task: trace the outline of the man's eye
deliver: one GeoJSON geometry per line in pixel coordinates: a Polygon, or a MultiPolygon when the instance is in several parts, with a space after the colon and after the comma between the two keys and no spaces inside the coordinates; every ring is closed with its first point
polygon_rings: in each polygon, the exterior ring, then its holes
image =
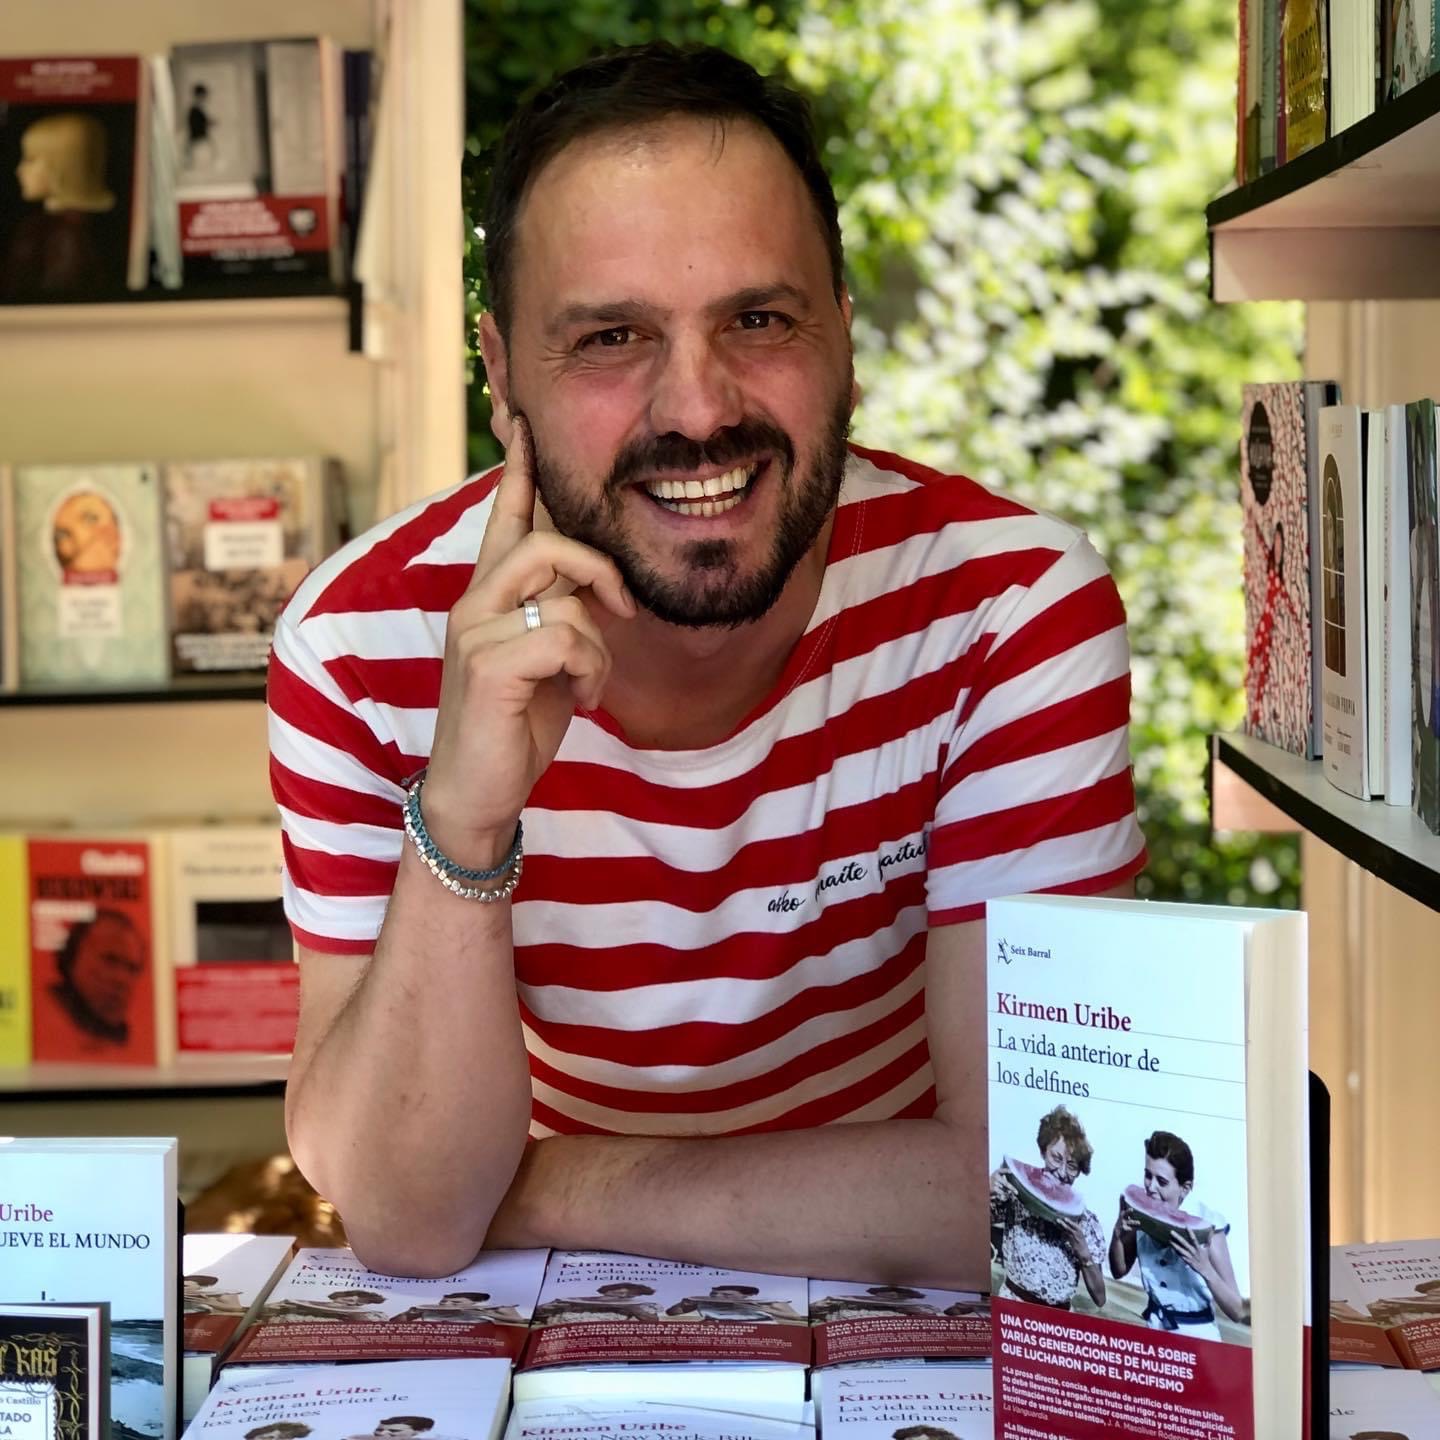
{"type": "Polygon", "coordinates": [[[619,326],[596,332],[587,336],[581,341],[581,348],[598,347],[608,349],[623,348],[633,337],[633,332],[629,326],[619,326]]]}
{"type": "Polygon", "coordinates": [[[775,312],[763,311],[742,312],[737,318],[737,328],[746,331],[762,331],[772,329],[779,329],[784,321],[784,317],[775,312]]]}

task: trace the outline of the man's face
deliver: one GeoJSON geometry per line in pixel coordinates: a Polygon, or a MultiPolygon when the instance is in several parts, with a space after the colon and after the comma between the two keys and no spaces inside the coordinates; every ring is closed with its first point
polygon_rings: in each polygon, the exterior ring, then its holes
{"type": "Polygon", "coordinates": [[[566,148],[537,176],[519,214],[506,380],[510,410],[523,412],[532,426],[539,493],[558,529],[613,556],[638,599],[664,620],[683,625],[740,624],[763,615],[824,526],[839,486],[853,389],[847,306],[837,302],[823,232],[804,183],[776,140],[750,122],[678,118],[633,131],[589,137],[566,148]]]}
{"type": "Polygon", "coordinates": [[[144,973],[145,961],[141,939],[132,928],[117,920],[101,917],[91,927],[78,946],[70,970],[70,983],[91,1011],[109,1024],[118,1024],[126,1021],[135,985],[144,973]]]}

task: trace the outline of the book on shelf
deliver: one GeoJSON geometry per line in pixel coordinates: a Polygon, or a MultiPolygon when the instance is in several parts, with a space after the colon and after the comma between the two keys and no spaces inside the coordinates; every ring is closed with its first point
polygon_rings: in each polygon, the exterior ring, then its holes
{"type": "Polygon", "coordinates": [[[1330,1250],[1330,1301],[1329,1354],[1331,1363],[1347,1363],[1426,1370],[1440,1369],[1440,1239],[1423,1239],[1335,1246],[1330,1250]]]}
{"type": "Polygon", "coordinates": [[[300,1249],[270,1293],[255,1322],[241,1335],[225,1360],[224,1365],[321,1363],[500,1356],[510,1363],[521,1354],[545,1269],[546,1250],[485,1251],[470,1265],[450,1276],[431,1279],[383,1276],[367,1270],[350,1249],[309,1247],[300,1249]]]}
{"type": "Polygon", "coordinates": [[[31,1025],[29,919],[28,847],[24,836],[0,833],[0,916],[10,917],[0,928],[0,1068],[29,1065],[31,1057],[31,1025]]]}
{"type": "Polygon", "coordinates": [[[182,1239],[182,1313],[184,1353],[182,1364],[182,1419],[187,1425],[197,1412],[212,1383],[219,1362],[241,1333],[254,1321],[260,1307],[288,1262],[294,1247],[294,1236],[188,1233],[182,1239]]]}
{"type": "Polygon", "coordinates": [[[0,171],[7,183],[0,185],[0,303],[17,304],[111,300],[145,287],[148,269],[148,72],[138,56],[0,57],[0,171]]]}
{"type": "Polygon", "coordinates": [[[1283,143],[1278,146],[1277,162],[1286,163],[1323,143],[1327,139],[1330,95],[1327,65],[1328,35],[1326,21],[1327,0],[1284,0],[1281,42],[1284,79],[1279,98],[1283,111],[1283,143]]]}
{"type": "Polygon", "coordinates": [[[1277,119],[1283,112],[1283,91],[1280,87],[1281,33],[1281,0],[1258,0],[1260,27],[1258,47],[1259,53],[1259,101],[1257,115],[1256,168],[1251,177],[1272,171],[1283,153],[1277,132],[1277,119]]]}
{"type": "Polygon", "coordinates": [[[1431,832],[1440,833],[1440,501],[1437,497],[1437,409],[1433,400],[1425,399],[1407,405],[1407,466],[1409,481],[1409,524],[1411,637],[1411,740],[1412,808],[1431,832]]]}
{"type": "Polygon", "coordinates": [[[1440,0],[1388,0],[1390,33],[1389,42],[1389,93],[1391,98],[1398,98],[1440,69],[1440,47],[1437,43],[1437,12],[1440,8],[1440,0]]]}
{"type": "Polygon", "coordinates": [[[516,1398],[528,1400],[582,1395],[715,1402],[780,1404],[803,1401],[811,1351],[806,1280],[606,1252],[556,1250],[551,1253],[515,1387],[516,1398]]]}
{"type": "Polygon", "coordinates": [[[517,1402],[512,1410],[504,1440],[614,1440],[621,1435],[630,1440],[815,1440],[816,1430],[811,1412],[779,1413],[753,1409],[640,1400],[615,1405],[602,1399],[575,1398],[517,1402]]]}
{"type": "Polygon", "coordinates": [[[1422,1375],[1412,1372],[1381,1372],[1357,1370],[1335,1370],[1330,1377],[1329,1437],[1333,1440],[1426,1440],[1440,1433],[1440,1396],[1422,1375]]]}
{"type": "Polygon", "coordinates": [[[170,51],[170,74],[174,111],[176,226],[185,282],[248,282],[283,277],[340,280],[339,191],[342,168],[338,51],[326,39],[306,38],[181,45],[170,51]]]}
{"type": "Polygon", "coordinates": [[[157,943],[156,887],[157,861],[152,842],[141,835],[31,836],[27,848],[32,1056],[33,1060],[152,1066],[160,1062],[160,1009],[168,990],[163,946],[157,943]]]}
{"type": "Polygon", "coordinates": [[[1381,0],[1328,0],[1328,41],[1327,56],[1330,74],[1331,112],[1330,134],[1337,134],[1373,113],[1382,99],[1379,88],[1383,65],[1381,0]]]}
{"type": "Polygon", "coordinates": [[[160,474],[156,466],[146,463],[66,466],[22,465],[12,471],[13,549],[7,557],[16,574],[19,681],[27,687],[164,683],[168,676],[160,474]]]}
{"type": "Polygon", "coordinates": [[[1384,666],[1387,582],[1385,577],[1388,467],[1388,428],[1384,409],[1362,412],[1364,443],[1362,451],[1363,527],[1365,582],[1363,589],[1366,668],[1366,713],[1368,798],[1384,798],[1386,785],[1385,734],[1385,681],[1384,666]]]}
{"type": "Polygon", "coordinates": [[[447,1358],[417,1362],[395,1361],[375,1364],[323,1365],[293,1369],[268,1367],[256,1372],[225,1370],[186,1431],[186,1440],[361,1440],[499,1440],[505,1423],[510,1379],[509,1362],[494,1358],[447,1358]]]}
{"type": "Polygon", "coordinates": [[[1409,807],[1412,797],[1412,740],[1410,731],[1412,676],[1410,593],[1409,488],[1406,406],[1389,404],[1385,411],[1385,438],[1383,511],[1384,537],[1382,600],[1383,612],[1382,663],[1383,719],[1383,793],[1387,804],[1409,807]]]}
{"type": "Polygon", "coordinates": [[[18,597],[15,573],[15,545],[12,472],[8,465],[0,462],[0,694],[12,692],[19,688],[17,607],[18,597]]]}
{"type": "Polygon", "coordinates": [[[0,1143],[0,1184],[7,1203],[0,1207],[0,1250],[4,1253],[3,1299],[85,1303],[110,1303],[111,1389],[111,1440],[174,1440],[178,1433],[180,1332],[178,1311],[177,1150],[175,1139],[10,1139],[0,1143]]]}
{"type": "Polygon", "coordinates": [[[988,1297],[977,1293],[894,1285],[877,1285],[813,1279],[807,1282],[815,1367],[883,1360],[990,1360],[991,1328],[988,1297]]]}
{"type": "Polygon", "coordinates": [[[1321,754],[1323,714],[1319,665],[1314,663],[1321,620],[1321,553],[1310,537],[1319,535],[1318,417],[1321,407],[1338,402],[1338,386],[1330,382],[1283,382],[1245,386],[1241,438],[1241,487],[1245,596],[1247,733],[1308,759],[1321,754]]]}
{"type": "Polygon", "coordinates": [[[110,1434],[110,1377],[109,1304],[19,1303],[0,1301],[0,1433],[18,1440],[85,1440],[110,1434]]]}
{"type": "Polygon", "coordinates": [[[938,1364],[931,1366],[906,1366],[831,1370],[823,1374],[818,1402],[820,1433],[828,1440],[944,1440],[991,1440],[994,1423],[992,1376],[988,1368],[938,1364]]]}
{"type": "Polygon", "coordinates": [[[339,545],[346,532],[343,476],[337,463],[316,458],[182,461],[163,467],[172,632],[172,661],[174,672],[264,670],[278,614],[309,570],[339,545]]]}
{"type": "Polygon", "coordinates": [[[173,829],[164,833],[164,849],[167,859],[168,948],[174,968],[175,1035],[171,1047],[177,1055],[288,1055],[292,1049],[298,1016],[299,980],[291,932],[282,910],[282,834],[277,826],[226,824],[173,829]]]}
{"type": "Polygon", "coordinates": [[[986,922],[990,1022],[989,1081],[996,1440],[1033,1436],[1039,1424],[1058,1437],[1211,1433],[1298,1440],[1309,1404],[1310,1236],[1305,916],[1292,912],[1060,897],[1029,897],[989,903],[986,922]]]}

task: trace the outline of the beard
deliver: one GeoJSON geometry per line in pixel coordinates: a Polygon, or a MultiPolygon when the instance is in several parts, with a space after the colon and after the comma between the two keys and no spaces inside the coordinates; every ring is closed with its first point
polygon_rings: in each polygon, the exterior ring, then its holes
{"type": "Polygon", "coordinates": [[[701,442],[673,432],[625,446],[616,458],[599,496],[587,498],[584,487],[547,458],[533,430],[532,460],[537,490],[559,532],[611,557],[638,603],[664,622],[690,628],[736,628],[759,620],[777,602],[796,566],[812,546],[836,502],[844,470],[850,418],[848,375],[830,410],[813,459],[797,473],[793,440],[772,421],[748,416],[701,442]],[[681,473],[707,466],[730,466],[768,450],[781,496],[778,518],[766,552],[758,563],[747,565],[743,543],[733,539],[700,539],[681,543],[674,554],[680,574],[669,573],[639,548],[624,521],[624,493],[639,477],[657,472],[681,473]]]}

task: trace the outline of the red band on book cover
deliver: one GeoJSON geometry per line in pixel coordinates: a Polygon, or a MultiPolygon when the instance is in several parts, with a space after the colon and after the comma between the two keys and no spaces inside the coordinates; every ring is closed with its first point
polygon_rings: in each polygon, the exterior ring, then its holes
{"type": "Polygon", "coordinates": [[[140,65],[137,57],[90,57],[68,56],[25,59],[0,59],[0,102],[40,104],[63,101],[83,101],[88,103],[133,102],[139,97],[140,65]]]}

